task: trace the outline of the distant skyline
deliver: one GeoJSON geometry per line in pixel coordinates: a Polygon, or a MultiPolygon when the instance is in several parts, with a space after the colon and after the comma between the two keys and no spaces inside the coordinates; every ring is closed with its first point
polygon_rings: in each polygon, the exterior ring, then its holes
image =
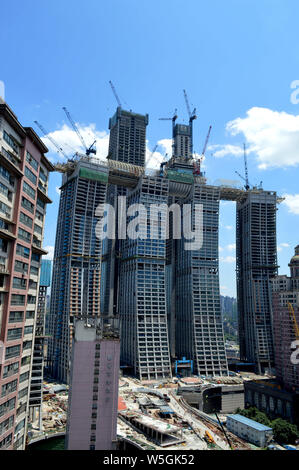
{"type": "MultiPolygon", "coordinates": [[[[105,159],[108,146],[108,119],[114,114],[117,104],[109,85],[112,79],[124,108],[149,115],[147,153],[149,157],[156,143],[160,144],[150,166],[158,166],[165,154],[171,152],[171,121],[159,121],[160,117],[170,116],[178,107],[178,122],[187,122],[188,118],[182,89],[186,89],[191,106],[197,108],[198,117],[194,124],[194,152],[201,153],[209,125],[212,129],[204,166],[209,183],[225,179],[240,186],[244,183],[234,171],[244,174],[243,141],[247,147],[250,184],[259,185],[262,180],[264,189],[276,191],[285,198],[277,211],[278,259],[281,274],[289,274],[288,263],[299,240],[299,190],[298,185],[299,149],[299,104],[294,99],[294,81],[299,79],[298,28],[299,4],[294,0],[245,0],[209,1],[188,0],[183,4],[177,0],[139,2],[135,0],[103,2],[88,0],[83,4],[78,0],[39,2],[29,0],[25,2],[6,3],[1,8],[2,23],[0,37],[3,46],[0,80],[5,86],[5,98],[23,125],[35,127],[33,120],[40,121],[69,155],[81,150],[79,138],[71,128],[61,107],[66,106],[81,129],[87,144],[97,139],[97,155],[105,159]]],[[[221,202],[219,245],[221,295],[235,296],[235,203],[221,202]]],[[[61,174],[50,174],[49,196],[54,200],[47,211],[44,245],[53,256],[61,174]]],[[[46,139],[50,161],[62,161],[46,139]]]]}

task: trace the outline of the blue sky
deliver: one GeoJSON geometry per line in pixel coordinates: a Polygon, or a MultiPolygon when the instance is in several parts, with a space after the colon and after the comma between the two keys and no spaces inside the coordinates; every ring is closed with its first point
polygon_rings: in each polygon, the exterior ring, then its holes
{"type": "MultiPolygon", "coordinates": [[[[104,154],[107,145],[108,119],[115,111],[116,103],[108,82],[113,81],[124,107],[142,113],[149,113],[150,119],[147,134],[149,151],[160,141],[156,156],[157,163],[168,147],[171,134],[171,124],[157,119],[171,114],[178,107],[179,122],[188,121],[182,90],[186,88],[191,105],[196,106],[199,118],[194,123],[194,150],[201,152],[210,123],[212,130],[205,162],[205,171],[210,182],[220,179],[237,180],[236,170],[243,174],[242,144],[246,141],[248,149],[249,180],[253,184],[258,184],[262,179],[264,187],[287,197],[278,210],[278,236],[280,273],[288,273],[288,262],[295,245],[299,243],[299,197],[298,176],[299,154],[299,104],[291,103],[291,83],[299,78],[298,28],[299,4],[296,0],[212,0],[160,1],[110,0],[106,2],[95,0],[54,0],[48,1],[28,0],[24,2],[5,2],[1,7],[1,21],[0,40],[2,45],[0,79],[5,85],[5,98],[23,124],[32,126],[35,119],[41,122],[69,152],[80,149],[80,142],[67,126],[67,120],[61,108],[66,106],[80,126],[88,142],[96,135],[98,152],[104,154]]],[[[223,294],[235,295],[235,205],[230,203],[221,203],[220,228],[220,244],[221,290],[223,294]]],[[[60,174],[51,174],[49,193],[54,202],[48,209],[44,245],[51,247],[55,242],[55,226],[59,197],[60,174]]],[[[59,159],[52,148],[48,158],[59,159]]]]}

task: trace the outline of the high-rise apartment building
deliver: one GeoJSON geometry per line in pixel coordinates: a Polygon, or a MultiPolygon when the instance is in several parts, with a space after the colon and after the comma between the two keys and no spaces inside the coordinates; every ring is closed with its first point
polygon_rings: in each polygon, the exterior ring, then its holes
{"type": "Polygon", "coordinates": [[[75,328],[73,340],[70,383],[66,440],[66,449],[71,450],[115,450],[117,443],[118,390],[120,345],[118,330],[114,327],[113,322],[105,325],[98,319],[87,317],[83,319],[75,319],[75,328]]]}
{"type": "Polygon", "coordinates": [[[101,271],[102,242],[96,233],[96,227],[103,213],[103,208],[101,204],[105,203],[108,177],[108,168],[97,159],[92,159],[83,157],[63,174],[54,253],[51,297],[49,321],[49,334],[47,363],[50,373],[59,380],[67,383],[69,379],[69,366],[73,324],[75,316],[83,316],[98,317],[100,313],[100,293],[101,271]]]}
{"type": "Polygon", "coordinates": [[[29,417],[31,422],[35,421],[37,416],[39,428],[42,429],[42,409],[43,383],[44,360],[46,343],[45,322],[46,313],[47,291],[50,286],[51,280],[51,274],[52,260],[44,259],[41,263],[37,308],[35,326],[34,344],[32,366],[29,407],[29,417]]]}
{"type": "MultiPolygon", "coordinates": [[[[118,280],[119,285],[118,298],[118,311],[121,322],[121,359],[124,364],[133,368],[134,374],[142,380],[164,378],[171,375],[167,320],[166,289],[166,240],[161,237],[161,231],[165,229],[167,210],[162,210],[160,224],[156,226],[157,235],[151,238],[150,233],[150,208],[151,204],[167,204],[168,198],[168,181],[159,177],[149,177],[145,176],[140,178],[136,187],[127,193],[127,208],[133,204],[142,204],[147,214],[143,214],[143,233],[136,239],[128,238],[120,241],[120,266],[118,280]]],[[[127,215],[127,227],[133,218],[127,215]]]]}
{"type": "Polygon", "coordinates": [[[228,370],[220,305],[219,274],[218,243],[220,190],[216,187],[206,185],[206,181],[202,174],[194,175],[194,161],[189,154],[188,158],[186,155],[173,157],[166,166],[165,176],[169,181],[169,205],[177,204],[180,209],[182,235],[180,239],[173,239],[174,233],[173,223],[170,218],[170,235],[167,245],[168,323],[172,358],[180,359],[185,358],[193,361],[195,373],[208,376],[220,376],[228,374],[228,370]],[[198,246],[186,248],[186,244],[191,243],[184,235],[187,223],[184,219],[184,212],[186,208],[190,213],[190,228],[198,234],[198,246]],[[200,217],[196,221],[195,214],[196,207],[200,212],[200,217]]]}
{"type": "Polygon", "coordinates": [[[51,202],[47,195],[48,177],[53,167],[44,155],[48,150],[32,128],[23,127],[7,104],[1,101],[0,106],[0,449],[23,449],[25,445],[34,339],[41,255],[46,254],[42,247],[44,224],[47,203],[51,202]]]}
{"type": "Polygon", "coordinates": [[[275,362],[275,369],[277,378],[285,389],[299,391],[299,366],[297,362],[299,358],[299,354],[293,354],[299,347],[295,342],[299,340],[298,333],[296,333],[296,324],[299,325],[299,244],[295,249],[295,253],[289,264],[291,273],[290,277],[286,276],[277,276],[272,280],[273,292],[273,320],[274,340],[275,362]]]}
{"type": "Polygon", "coordinates": [[[124,110],[118,107],[116,112],[109,122],[110,135],[109,144],[108,158],[118,161],[140,166],[144,166],[145,162],[146,146],[146,127],[148,123],[148,115],[142,115],[127,111],[124,110]]]}
{"type": "Polygon", "coordinates": [[[270,368],[274,362],[272,317],[271,294],[271,278],[277,275],[276,215],[277,197],[275,192],[259,190],[249,190],[241,202],[237,203],[236,252],[237,260],[237,287],[239,323],[240,358],[256,364],[258,372],[262,372],[265,367],[270,368]]]}

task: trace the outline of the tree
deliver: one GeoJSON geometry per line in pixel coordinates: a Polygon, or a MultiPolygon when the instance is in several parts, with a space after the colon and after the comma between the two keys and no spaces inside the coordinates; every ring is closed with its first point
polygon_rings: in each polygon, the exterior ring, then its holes
{"type": "Polygon", "coordinates": [[[291,444],[295,443],[295,440],[299,437],[299,433],[297,427],[294,425],[280,418],[278,418],[271,422],[271,428],[272,426],[275,441],[282,444],[291,444]]]}

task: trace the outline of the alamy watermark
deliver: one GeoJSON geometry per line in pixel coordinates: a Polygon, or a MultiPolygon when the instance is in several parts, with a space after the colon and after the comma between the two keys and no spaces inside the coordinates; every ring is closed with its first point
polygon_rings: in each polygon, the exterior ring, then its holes
{"type": "Polygon", "coordinates": [[[98,205],[95,214],[100,219],[96,226],[96,235],[98,239],[118,239],[122,240],[129,239],[134,240],[138,239],[145,240],[166,240],[170,238],[170,230],[171,232],[171,239],[182,239],[184,242],[184,250],[199,250],[203,244],[203,204],[185,204],[181,205],[174,203],[168,206],[166,203],[158,204],[150,203],[146,204],[138,203],[127,205],[127,200],[126,196],[118,196],[117,201],[117,208],[107,203],[98,205]]]}
{"type": "Polygon", "coordinates": [[[299,340],[296,340],[291,343],[291,349],[295,349],[292,353],[290,357],[290,362],[295,365],[298,365],[299,363],[299,340]]]}
{"type": "Polygon", "coordinates": [[[290,102],[295,105],[299,103],[299,80],[293,80],[290,85],[290,88],[295,90],[291,93],[290,99],[290,102]]]}

